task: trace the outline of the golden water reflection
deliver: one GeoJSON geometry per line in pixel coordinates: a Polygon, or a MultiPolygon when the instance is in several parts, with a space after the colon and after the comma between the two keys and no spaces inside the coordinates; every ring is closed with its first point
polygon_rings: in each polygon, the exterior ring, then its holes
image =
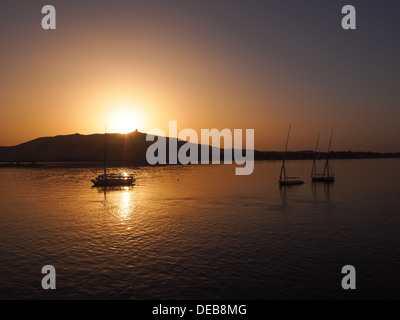
{"type": "MultiPolygon", "coordinates": [[[[134,193],[132,187],[116,187],[111,188],[107,187],[98,192],[104,192],[104,206],[107,211],[112,213],[118,220],[120,220],[121,224],[125,224],[131,217],[135,209],[134,200],[134,193]]],[[[128,226],[128,231],[130,228],[128,226]]]]}
{"type": "Polygon", "coordinates": [[[134,206],[131,199],[131,195],[129,191],[129,189],[125,189],[124,187],[124,191],[121,194],[120,206],[119,210],[119,214],[121,222],[125,222],[130,216],[134,208],[134,206]]]}

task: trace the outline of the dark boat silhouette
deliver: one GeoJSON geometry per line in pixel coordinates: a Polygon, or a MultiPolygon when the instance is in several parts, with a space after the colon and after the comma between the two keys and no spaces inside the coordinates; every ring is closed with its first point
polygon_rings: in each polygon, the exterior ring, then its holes
{"type": "MultiPolygon", "coordinates": [[[[290,177],[286,175],[285,156],[282,163],[282,165],[280,174],[279,185],[282,186],[287,186],[300,185],[305,183],[299,178],[297,177],[290,177]]],[[[285,149],[285,153],[286,155],[289,138],[291,127],[291,125],[289,125],[288,135],[287,137],[285,149]]]]}
{"type": "Polygon", "coordinates": [[[92,181],[94,187],[104,187],[125,186],[129,186],[133,185],[136,179],[135,179],[134,175],[130,174],[131,175],[125,174],[111,174],[105,173],[100,175],[94,179],[90,180],[92,181]]]}
{"type": "Polygon", "coordinates": [[[133,174],[121,173],[115,174],[111,174],[107,173],[107,162],[106,164],[107,156],[107,140],[106,136],[107,134],[105,130],[104,149],[104,173],[91,180],[93,187],[111,187],[128,186],[132,186],[136,180],[133,174]]]}
{"type": "Polygon", "coordinates": [[[318,155],[318,147],[319,139],[320,135],[318,135],[316,147],[315,152],[315,156],[313,161],[312,172],[311,171],[312,182],[315,183],[321,182],[326,183],[331,183],[335,182],[335,178],[333,175],[330,170],[329,163],[330,152],[333,133],[333,129],[332,127],[331,134],[331,135],[326,159],[323,173],[317,173],[316,162],[318,155]]]}

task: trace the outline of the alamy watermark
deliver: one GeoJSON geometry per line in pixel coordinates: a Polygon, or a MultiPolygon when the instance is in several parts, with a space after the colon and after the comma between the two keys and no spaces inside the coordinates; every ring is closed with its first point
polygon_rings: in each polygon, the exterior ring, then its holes
{"type": "Polygon", "coordinates": [[[235,175],[250,175],[254,169],[254,129],[246,129],[246,144],[244,149],[243,144],[243,133],[242,129],[234,129],[233,132],[229,129],[224,129],[220,131],[217,129],[201,129],[201,144],[199,144],[199,139],[196,131],[188,128],[180,130],[178,134],[177,121],[169,121],[169,127],[168,140],[164,131],[160,129],[152,129],[146,136],[146,141],[155,141],[148,148],[146,154],[146,160],[150,165],[163,164],[209,164],[211,159],[212,164],[221,164],[221,154],[223,151],[223,164],[230,164],[234,163],[245,166],[235,168],[235,175]],[[224,142],[223,149],[220,148],[222,137],[224,142]]]}
{"type": "MultiPolygon", "coordinates": [[[[341,13],[346,15],[342,17],[341,25],[344,30],[352,30],[356,29],[356,8],[352,5],[346,5],[342,8],[341,13]]],[[[46,5],[42,7],[41,13],[46,15],[42,19],[41,25],[44,30],[56,30],[56,10],[54,6],[50,5],[46,5]]]]}
{"type": "Polygon", "coordinates": [[[346,265],[342,267],[342,274],[346,274],[346,276],[344,276],[341,283],[342,287],[344,290],[348,290],[350,289],[355,290],[356,288],[356,270],[354,266],[350,265],[346,265]]]}
{"type": "Polygon", "coordinates": [[[54,266],[50,265],[45,265],[44,267],[43,265],[41,272],[42,274],[46,274],[47,275],[43,277],[41,282],[42,288],[46,290],[51,289],[56,289],[56,271],[54,266]]]}

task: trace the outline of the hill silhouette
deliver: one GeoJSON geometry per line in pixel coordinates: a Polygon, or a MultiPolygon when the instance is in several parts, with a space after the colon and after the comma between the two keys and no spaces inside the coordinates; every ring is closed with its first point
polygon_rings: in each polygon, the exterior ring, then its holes
{"type": "MultiPolygon", "coordinates": [[[[11,147],[0,147],[0,162],[12,163],[35,162],[104,162],[105,138],[104,134],[93,134],[89,135],[73,134],[71,135],[61,135],[53,137],[42,137],[11,147]]],[[[153,141],[146,141],[147,134],[136,131],[126,134],[107,133],[106,139],[107,159],[108,164],[119,162],[137,164],[147,164],[146,155],[147,148],[155,142],[153,141]]],[[[176,141],[178,150],[186,141],[166,137],[167,155],[168,162],[168,156],[169,144],[172,139],[176,141]]],[[[209,153],[211,158],[213,148],[209,147],[209,153]]],[[[197,145],[199,156],[201,145],[197,145]]]]}
{"type": "MultiPolygon", "coordinates": [[[[0,161],[5,162],[96,162],[104,160],[105,140],[104,134],[95,134],[89,135],[74,134],[70,135],[61,135],[53,137],[43,137],[12,147],[0,147],[0,161]]],[[[146,163],[146,149],[154,142],[146,140],[146,134],[138,132],[134,132],[127,134],[123,134],[107,133],[107,161],[135,162],[146,163]]]]}

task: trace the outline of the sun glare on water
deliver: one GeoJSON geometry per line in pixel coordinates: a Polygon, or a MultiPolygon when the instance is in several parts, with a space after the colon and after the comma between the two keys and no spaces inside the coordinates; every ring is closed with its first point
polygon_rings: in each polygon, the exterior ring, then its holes
{"type": "Polygon", "coordinates": [[[111,133],[119,133],[124,134],[132,132],[136,130],[143,132],[145,128],[143,118],[141,114],[135,106],[131,105],[120,105],[110,109],[109,114],[106,121],[107,123],[107,131],[111,133]]]}

